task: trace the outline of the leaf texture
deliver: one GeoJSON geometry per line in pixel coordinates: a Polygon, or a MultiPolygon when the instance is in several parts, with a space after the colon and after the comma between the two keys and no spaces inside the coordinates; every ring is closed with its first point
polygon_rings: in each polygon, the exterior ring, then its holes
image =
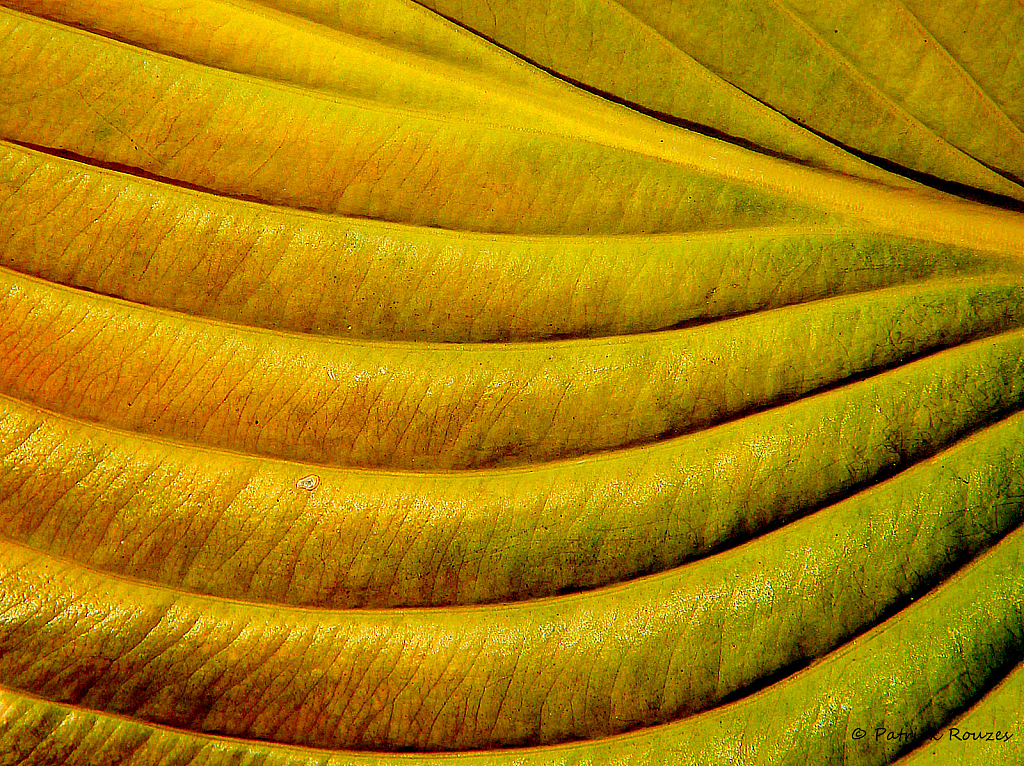
{"type": "Polygon", "coordinates": [[[478,2],[383,0],[1,0],[0,26],[0,766],[571,764],[1024,764],[1017,722],[1024,686],[1024,187],[1024,12],[1016,2],[987,3],[597,0],[478,2]]]}

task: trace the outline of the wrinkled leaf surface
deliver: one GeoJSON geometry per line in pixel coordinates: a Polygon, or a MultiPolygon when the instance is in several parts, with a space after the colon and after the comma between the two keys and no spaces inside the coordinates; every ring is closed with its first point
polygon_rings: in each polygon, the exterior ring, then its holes
{"type": "Polygon", "coordinates": [[[69,766],[719,764],[1024,764],[1024,430],[1024,7],[1014,0],[933,2],[576,0],[264,0],[1,0],[0,14],[0,765],[69,766]]]}

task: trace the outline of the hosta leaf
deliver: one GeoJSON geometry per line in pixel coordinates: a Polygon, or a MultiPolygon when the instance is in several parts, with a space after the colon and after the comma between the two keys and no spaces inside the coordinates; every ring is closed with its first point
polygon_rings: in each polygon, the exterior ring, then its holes
{"type": "Polygon", "coordinates": [[[953,439],[1019,406],[1024,399],[1020,377],[1022,336],[1012,333],[935,355],[856,384],[665,444],[531,469],[431,475],[400,475],[318,468],[319,485],[313,494],[298,487],[309,467],[168,445],[50,416],[32,408],[5,402],[2,492],[5,536],[92,566],[210,594],[263,601],[338,607],[443,604],[525,598],[603,584],[672,566],[801,515],[935,451],[953,439]],[[865,411],[885,412],[885,417],[863,418],[865,411]]]}
{"type": "Polygon", "coordinates": [[[218,446],[322,463],[409,468],[462,468],[563,457],[675,435],[955,343],[1022,322],[1024,286],[1012,281],[932,282],[751,315],[698,328],[620,338],[505,345],[390,345],[277,335],[135,307],[14,276],[0,279],[0,313],[8,330],[0,345],[9,366],[0,372],[0,389],[47,408],[140,431],[218,446]]]}
{"type": "Polygon", "coordinates": [[[934,727],[1008,670],[1007,654],[1019,653],[1019,644],[1007,639],[1020,635],[1022,590],[1019,531],[928,597],[803,672],[750,697],[680,722],[630,735],[556,747],[450,755],[336,753],[201,736],[46,701],[6,689],[3,693],[4,743],[19,763],[40,756],[45,762],[86,763],[131,761],[176,763],[369,764],[410,763],[498,763],[555,764],[691,762],[725,764],[836,762],[866,764],[883,762],[907,747],[897,741],[868,742],[851,738],[857,728],[894,725],[911,718],[925,728],[934,727]]]}
{"type": "Polygon", "coordinates": [[[338,0],[2,0],[0,21],[0,765],[287,764],[913,764],[1022,762],[1017,727],[1024,659],[1024,254],[1021,9],[1016,3],[807,3],[791,0],[667,4],[653,0],[476,3],[338,0]],[[1008,734],[963,744],[952,731],[1008,734]]]}
{"type": "MultiPolygon", "coordinates": [[[[399,106],[435,110],[450,115],[468,110],[491,121],[535,128],[551,116],[529,105],[554,99],[576,103],[577,107],[591,113],[597,106],[577,92],[524,67],[514,69],[495,51],[488,51],[486,76],[471,76],[462,68],[447,66],[435,56],[419,56],[411,60],[363,38],[359,40],[250,6],[211,0],[189,6],[180,27],[169,29],[162,21],[173,4],[163,0],[149,0],[143,5],[127,5],[121,0],[78,6],[50,0],[23,0],[13,6],[102,31],[113,36],[188,59],[283,81],[391,102],[399,106]],[[189,31],[193,26],[208,26],[216,22],[214,34],[198,38],[189,31]]],[[[898,184],[903,181],[831,145],[716,78],[685,57],[649,63],[661,83],[683,64],[683,76],[702,89],[686,95],[704,111],[689,115],[691,121],[704,125],[722,123],[747,133],[741,137],[783,150],[846,171],[898,184]],[[717,107],[724,115],[709,113],[717,107]]],[[[349,28],[347,10],[339,10],[336,17],[342,32],[349,28]]],[[[590,24],[603,29],[618,29],[595,16],[590,24]]],[[[311,18],[322,17],[315,8],[299,6],[311,18]]],[[[653,89],[654,97],[674,92],[661,86],[653,89]]],[[[612,72],[627,73],[617,62],[611,62],[612,72]]]]}
{"type": "Polygon", "coordinates": [[[0,671],[11,685],[55,699],[185,727],[290,743],[333,747],[442,749],[516,745],[604,735],[698,711],[766,675],[831,648],[1021,521],[1024,511],[1001,500],[1022,495],[1024,447],[1020,418],[1015,418],[887,483],[742,547],[662,575],[604,591],[508,606],[473,609],[322,614],[209,600],[122,582],[7,544],[0,555],[0,569],[9,597],[1,602],[0,671]],[[56,675],[37,661],[43,656],[63,670],[56,675]],[[278,706],[281,699],[301,700],[301,706],[278,706]],[[752,657],[747,640],[764,648],[752,657]]]}
{"type": "Polygon", "coordinates": [[[55,281],[148,304],[264,327],[375,339],[460,341],[537,339],[547,336],[595,336],[647,331],[933,277],[1006,271],[1007,264],[992,256],[915,239],[882,236],[868,231],[804,227],[757,227],[723,232],[641,237],[507,237],[461,233],[315,215],[206,195],[6,145],[1,168],[3,265],[55,281]]]}
{"type": "Polygon", "coordinates": [[[565,118],[559,119],[531,102],[568,94],[585,104],[588,100],[553,81],[534,76],[524,84],[541,83],[540,88],[511,90],[521,84],[504,72],[474,73],[427,56],[401,53],[389,46],[262,8],[217,0],[205,0],[185,8],[166,0],[150,0],[143,4],[127,4],[120,0],[81,6],[26,0],[9,6],[87,28],[183,59],[259,77],[392,105],[398,109],[423,111],[450,118],[456,115],[482,122],[507,124],[517,127],[535,127],[547,123],[553,131],[561,129],[565,118]],[[181,26],[168,27],[164,20],[173,12],[181,26]],[[190,31],[196,27],[210,30],[199,38],[190,31]]]}
{"type": "Polygon", "coordinates": [[[988,763],[998,759],[1008,762],[1020,762],[1024,756],[1024,748],[1013,732],[1001,727],[1006,720],[1012,720],[1024,703],[1024,666],[1019,665],[964,715],[952,722],[947,729],[934,735],[917,750],[899,762],[908,766],[920,766],[925,764],[951,763],[965,766],[988,763]],[[956,749],[949,753],[950,743],[956,749]]]}
{"type": "Polygon", "coordinates": [[[439,226],[529,233],[666,231],[767,221],[765,207],[777,208],[776,221],[819,220],[821,214],[746,186],[717,182],[658,160],[571,136],[493,127],[482,121],[447,118],[229,75],[5,11],[0,18],[4,63],[2,129],[7,138],[66,150],[227,194],[317,210],[439,226]],[[600,173],[606,162],[616,166],[613,176],[600,173]],[[251,156],[265,157],[258,167],[248,165],[251,156]],[[108,88],[113,78],[126,77],[117,89],[108,88]]]}
{"type": "MultiPolygon", "coordinates": [[[[751,97],[815,132],[858,151],[925,174],[1021,199],[1024,195],[1024,135],[1019,106],[1020,58],[1019,37],[1012,34],[1024,21],[1019,2],[975,3],[965,12],[980,26],[1002,28],[995,37],[970,36],[933,3],[818,3],[802,0],[711,3],[645,0],[565,0],[540,5],[521,0],[493,9],[488,2],[429,0],[425,4],[559,72],[637,104],[740,137],[757,140],[745,123],[751,97]],[[711,101],[703,92],[709,77],[738,89],[724,104],[738,104],[723,115],[704,105],[711,101]],[[941,44],[955,26],[974,54],[965,66],[941,44]],[[630,78],[619,64],[624,53],[635,68],[654,81],[630,78]],[[543,26],[562,30],[556,35],[533,35],[531,30],[543,26]]],[[[825,157],[811,157],[776,139],[762,145],[836,167],[825,157]]],[[[759,114],[757,123],[771,123],[759,114]]]]}

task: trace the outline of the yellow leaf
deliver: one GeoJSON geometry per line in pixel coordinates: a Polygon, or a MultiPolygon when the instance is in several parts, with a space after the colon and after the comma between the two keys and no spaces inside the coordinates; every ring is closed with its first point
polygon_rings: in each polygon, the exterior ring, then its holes
{"type": "Polygon", "coordinates": [[[745,0],[735,2],[391,0],[2,0],[0,21],[0,766],[456,765],[1018,763],[1024,623],[1024,214],[1024,14],[1018,4],[745,0]]]}

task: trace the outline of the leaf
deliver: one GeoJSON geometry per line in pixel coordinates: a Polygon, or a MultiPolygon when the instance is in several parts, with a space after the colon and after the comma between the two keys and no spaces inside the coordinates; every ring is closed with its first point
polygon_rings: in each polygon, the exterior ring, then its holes
{"type": "MultiPolygon", "coordinates": [[[[552,4],[504,3],[499,16],[486,4],[432,0],[425,4],[482,32],[554,70],[648,108],[803,158],[823,162],[824,155],[799,153],[780,137],[769,142],[731,112],[764,105],[774,108],[794,122],[864,154],[933,176],[1021,199],[1020,184],[1024,176],[1024,118],[1019,97],[1019,36],[1012,37],[1023,21],[1019,5],[1011,0],[967,7],[963,14],[974,19],[974,29],[962,30],[960,16],[938,7],[943,4],[895,0],[867,5],[851,2],[821,4],[804,0],[758,0],[724,3],[666,3],[659,0],[609,0],[577,4],[564,0],[552,4]],[[556,37],[529,35],[532,27],[516,20],[529,19],[538,24],[558,19],[565,32],[556,37]],[[998,26],[1001,45],[992,46],[988,57],[956,58],[956,50],[990,50],[990,37],[977,32],[998,26]],[[656,82],[638,81],[624,73],[639,70],[655,73],[656,82]],[[616,56],[625,48],[635,66],[625,70],[616,56]],[[712,102],[704,90],[709,78],[715,87],[712,102]],[[717,113],[706,113],[718,101],[717,113]]],[[[759,113],[755,119],[761,125],[768,120],[759,113]]]]}
{"type": "Polygon", "coordinates": [[[633,0],[415,4],[398,0],[3,1],[0,5],[0,736],[0,764],[553,764],[1016,763],[1024,642],[1024,278],[1022,61],[1019,4],[803,3],[798,0],[689,4],[633,0]]]}

